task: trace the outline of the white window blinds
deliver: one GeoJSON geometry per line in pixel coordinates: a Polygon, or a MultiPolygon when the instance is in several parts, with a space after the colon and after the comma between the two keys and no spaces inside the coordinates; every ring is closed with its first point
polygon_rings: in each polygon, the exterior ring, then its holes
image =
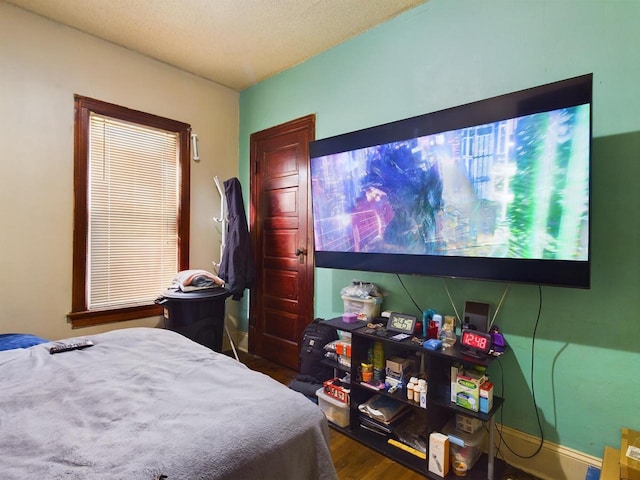
{"type": "Polygon", "coordinates": [[[177,133],[146,127],[91,113],[90,120],[89,169],[89,220],[87,263],[88,310],[100,310],[150,304],[171,282],[178,269],[178,244],[177,221],[179,198],[179,137],[177,133]]]}

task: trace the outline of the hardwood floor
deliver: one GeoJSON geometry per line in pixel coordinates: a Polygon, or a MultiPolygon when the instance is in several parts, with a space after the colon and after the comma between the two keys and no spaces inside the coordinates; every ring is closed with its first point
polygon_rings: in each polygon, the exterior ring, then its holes
{"type": "MultiPolygon", "coordinates": [[[[425,477],[397,463],[348,437],[334,429],[330,429],[331,454],[340,480],[424,480],[425,477]]],[[[240,361],[252,369],[264,373],[287,386],[296,376],[297,372],[259,357],[239,351],[238,354],[240,361]]],[[[496,480],[538,480],[532,476],[504,464],[496,476],[496,480]]]]}

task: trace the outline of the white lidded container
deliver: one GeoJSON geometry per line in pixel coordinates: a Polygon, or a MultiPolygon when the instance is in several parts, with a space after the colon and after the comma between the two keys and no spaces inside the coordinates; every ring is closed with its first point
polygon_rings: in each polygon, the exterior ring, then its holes
{"type": "Polygon", "coordinates": [[[328,395],[324,391],[324,386],[316,391],[317,399],[318,397],[318,404],[329,421],[343,428],[348,427],[350,418],[349,403],[342,402],[328,395]]]}

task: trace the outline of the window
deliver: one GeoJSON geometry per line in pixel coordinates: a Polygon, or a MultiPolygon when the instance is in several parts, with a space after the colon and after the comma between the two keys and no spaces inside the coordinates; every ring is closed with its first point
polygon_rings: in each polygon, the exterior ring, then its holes
{"type": "Polygon", "coordinates": [[[111,322],[143,318],[161,314],[163,309],[154,303],[154,299],[169,286],[174,275],[188,266],[189,224],[189,187],[190,125],[77,95],[75,99],[75,153],[74,192],[75,197],[72,308],[69,318],[74,328],[111,322]]]}

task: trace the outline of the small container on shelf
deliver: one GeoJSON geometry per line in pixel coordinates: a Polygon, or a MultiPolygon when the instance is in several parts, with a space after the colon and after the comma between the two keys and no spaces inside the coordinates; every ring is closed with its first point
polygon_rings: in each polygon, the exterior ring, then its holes
{"type": "Polygon", "coordinates": [[[453,317],[447,316],[446,317],[439,334],[439,340],[441,340],[443,348],[446,349],[452,347],[457,341],[457,336],[455,330],[455,320],[453,320],[453,317]]]}
{"type": "Polygon", "coordinates": [[[351,313],[356,314],[358,319],[366,319],[367,321],[371,321],[380,315],[383,298],[381,297],[359,298],[343,295],[342,296],[344,307],[344,313],[351,313]]]}
{"type": "Polygon", "coordinates": [[[355,323],[357,320],[357,314],[355,313],[350,312],[347,312],[343,313],[342,318],[343,322],[348,323],[355,323]]]}
{"type": "Polygon", "coordinates": [[[481,385],[479,395],[480,393],[480,406],[479,410],[483,413],[488,413],[493,406],[493,393],[494,387],[492,382],[486,381],[481,385]]]}

